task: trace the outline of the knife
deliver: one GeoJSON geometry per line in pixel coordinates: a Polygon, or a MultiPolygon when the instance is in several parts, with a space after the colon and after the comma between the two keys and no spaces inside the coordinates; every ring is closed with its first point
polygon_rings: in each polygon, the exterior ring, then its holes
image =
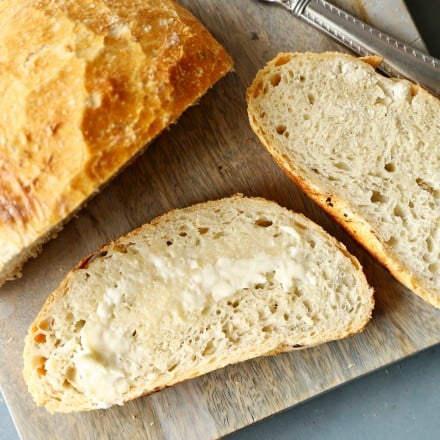
{"type": "Polygon", "coordinates": [[[361,56],[378,55],[382,57],[382,61],[378,68],[384,73],[390,76],[403,76],[425,87],[438,96],[440,96],[440,60],[418,50],[392,37],[349,14],[325,0],[259,0],[263,2],[275,3],[284,7],[295,16],[299,17],[348,47],[361,56]]]}

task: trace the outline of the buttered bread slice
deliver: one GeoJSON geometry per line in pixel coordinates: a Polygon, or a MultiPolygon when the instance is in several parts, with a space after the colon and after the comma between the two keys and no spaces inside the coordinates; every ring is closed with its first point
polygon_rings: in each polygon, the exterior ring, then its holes
{"type": "Polygon", "coordinates": [[[310,220],[266,200],[235,196],[173,211],[115,241],[84,260],[71,272],[49,298],[29,330],[24,350],[24,374],[29,390],[37,403],[51,411],[67,412],[107,408],[227,365],[256,357],[314,345],[351,335],[362,330],[370,319],[373,306],[373,296],[358,261],[338,242],[310,220]]]}
{"type": "Polygon", "coordinates": [[[290,177],[316,202],[382,263],[403,284],[432,305],[440,308],[440,100],[420,87],[405,80],[387,78],[376,72],[373,67],[379,60],[375,58],[359,59],[339,53],[297,53],[279,55],[258,73],[247,94],[250,123],[264,145],[290,177]]]}

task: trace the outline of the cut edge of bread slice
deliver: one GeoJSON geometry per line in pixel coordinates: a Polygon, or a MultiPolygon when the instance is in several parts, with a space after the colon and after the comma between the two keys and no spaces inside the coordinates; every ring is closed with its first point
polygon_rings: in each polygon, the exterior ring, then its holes
{"type": "MultiPolygon", "coordinates": [[[[432,175],[440,171],[434,167],[435,159],[434,154],[439,148],[439,130],[434,117],[440,110],[439,100],[420,86],[403,79],[388,78],[374,71],[381,59],[377,56],[360,58],[341,53],[326,52],[322,53],[280,53],[260,71],[247,91],[248,112],[250,125],[262,143],[287,175],[316,203],[387,269],[401,283],[429,303],[440,309],[440,255],[431,255],[429,261],[423,262],[425,255],[411,258],[433,268],[431,273],[423,274],[411,267],[410,259],[398,254],[395,245],[399,237],[386,237],[390,228],[381,236],[379,220],[362,212],[362,203],[354,197],[348,198],[339,184],[343,174],[349,175],[352,181],[365,176],[354,176],[350,168],[355,169],[350,162],[344,163],[344,154],[356,160],[356,155],[361,152],[349,151],[350,146],[356,149],[355,143],[363,144],[356,138],[351,145],[340,139],[340,146],[331,147],[320,156],[313,138],[317,133],[316,127],[296,118],[295,112],[305,110],[294,100],[302,102],[319,112],[320,124],[324,133],[319,139],[322,147],[326,142],[325,136],[331,136],[325,125],[330,120],[337,122],[333,129],[339,134],[337,126],[344,128],[358,110],[356,106],[368,87],[377,87],[378,95],[372,105],[386,107],[382,119],[386,120],[388,110],[393,111],[393,106],[401,102],[407,107],[413,104],[419,109],[422,118],[430,119],[424,125],[434,127],[430,136],[437,140],[420,153],[428,156],[418,162],[429,162],[432,155],[432,175]],[[302,94],[300,99],[293,98],[291,102],[280,105],[284,110],[288,107],[289,114],[284,111],[286,122],[272,128],[265,119],[274,106],[274,90],[283,85],[293,97],[302,94]],[[352,106],[340,119],[336,119],[344,98],[346,83],[354,83],[353,90],[357,90],[356,98],[347,97],[347,107],[352,106]],[[336,107],[322,110],[319,91],[325,96],[328,102],[333,91],[331,86],[338,88],[339,97],[330,103],[336,107]],[[309,141],[295,144],[295,138],[298,132],[309,141]],[[302,134],[306,125],[310,127],[308,136],[302,134]],[[313,78],[309,83],[305,78],[311,71],[313,78]],[[326,163],[335,162],[334,168],[328,168],[326,163]],[[319,81],[327,81],[324,86],[319,81]]],[[[440,230],[440,188],[433,188],[440,183],[440,175],[426,183],[423,176],[413,178],[414,182],[407,180],[417,191],[418,199],[430,192],[435,201],[429,201],[430,217],[427,222],[426,241],[427,254],[434,254],[438,245],[440,230]]],[[[376,187],[367,188],[363,195],[367,203],[378,205],[389,202],[386,194],[382,194],[381,180],[376,187]]],[[[399,153],[391,152],[383,165],[386,185],[396,170],[394,162],[399,153]]],[[[399,224],[406,221],[398,204],[389,208],[389,213],[399,224]]],[[[364,116],[369,126],[365,125],[366,136],[376,134],[375,121],[367,111],[364,116]]],[[[383,146],[379,145],[376,156],[381,157],[383,146]]],[[[391,135],[387,132],[383,134],[384,140],[391,135]]],[[[365,164],[375,160],[367,158],[365,164]]],[[[311,117],[307,113],[303,119],[311,117]]],[[[437,152],[437,163],[440,156],[437,152]]]]}

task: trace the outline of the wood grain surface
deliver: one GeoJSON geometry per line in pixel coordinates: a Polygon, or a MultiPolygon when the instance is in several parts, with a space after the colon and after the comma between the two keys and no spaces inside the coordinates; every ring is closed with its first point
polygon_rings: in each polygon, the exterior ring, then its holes
{"type": "MultiPolygon", "coordinates": [[[[197,16],[229,51],[235,62],[235,71],[220,82],[195,106],[191,108],[141,156],[83,209],[54,240],[47,244],[39,257],[26,264],[21,279],[7,284],[0,289],[0,385],[22,439],[171,439],[216,438],[289,407],[382,366],[440,342],[440,312],[407,291],[302,194],[277,166],[251,131],[246,114],[245,91],[260,67],[280,51],[305,51],[344,50],[338,45],[283,10],[250,0],[186,0],[180,2],[197,16]],[[372,321],[364,333],[345,340],[302,351],[257,359],[228,367],[119,407],[75,415],[51,415],[45,410],[36,407],[26,389],[22,376],[23,339],[31,322],[49,294],[78,260],[101,245],[173,208],[230,195],[237,192],[272,199],[284,206],[306,214],[347,245],[363,264],[369,281],[375,287],[377,303],[372,321]]],[[[380,1],[344,1],[337,2],[348,10],[408,42],[416,42],[418,36],[401,0],[387,1],[395,7],[382,9],[385,13],[378,15],[380,1]]]]}

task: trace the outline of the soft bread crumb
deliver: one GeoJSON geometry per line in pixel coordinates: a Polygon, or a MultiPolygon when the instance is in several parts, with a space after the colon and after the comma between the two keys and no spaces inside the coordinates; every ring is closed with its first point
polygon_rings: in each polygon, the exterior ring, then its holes
{"type": "MultiPolygon", "coordinates": [[[[279,55],[258,73],[247,94],[249,119],[254,131],[287,174],[364,246],[385,265],[399,281],[434,306],[440,306],[440,101],[418,86],[407,81],[387,78],[375,72],[372,66],[351,56],[337,53],[309,54],[296,53],[279,55]]],[[[379,60],[367,61],[374,65],[379,60]]]]}

